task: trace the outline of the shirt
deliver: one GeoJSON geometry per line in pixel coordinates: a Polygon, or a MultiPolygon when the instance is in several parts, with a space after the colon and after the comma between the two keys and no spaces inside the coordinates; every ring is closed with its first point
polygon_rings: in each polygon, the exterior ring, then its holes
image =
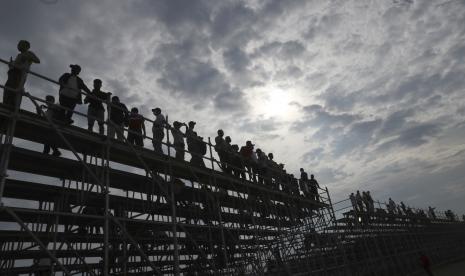
{"type": "Polygon", "coordinates": [[[140,132],[142,129],[142,124],[144,123],[144,119],[141,115],[132,113],[129,116],[129,129],[131,130],[140,132]]]}
{"type": "Polygon", "coordinates": [[[171,131],[174,140],[174,144],[183,144],[184,146],[184,136],[182,132],[178,129],[172,128],[171,131]]]}
{"type": "Polygon", "coordinates": [[[162,127],[165,122],[165,117],[161,114],[157,115],[156,116],[156,117],[153,123],[152,130],[152,132],[155,132],[155,129],[160,128],[162,127]]]}
{"type": "Polygon", "coordinates": [[[95,90],[95,89],[89,94],[94,97],[92,97],[86,96],[85,100],[84,101],[88,103],[89,103],[89,108],[100,110],[105,110],[102,101],[106,101],[108,99],[109,95],[107,92],[99,91],[101,90],[95,90]],[[96,97],[97,99],[93,98],[96,97]]]}
{"type": "Polygon", "coordinates": [[[123,124],[125,120],[128,115],[128,110],[125,104],[112,102],[113,105],[110,110],[110,120],[119,125],[123,124]]]}
{"type": "Polygon", "coordinates": [[[77,76],[73,75],[71,75],[66,83],[66,87],[61,90],[60,89],[60,94],[70,98],[78,98],[80,93],[79,94],[79,89],[77,81],[77,76]]]}

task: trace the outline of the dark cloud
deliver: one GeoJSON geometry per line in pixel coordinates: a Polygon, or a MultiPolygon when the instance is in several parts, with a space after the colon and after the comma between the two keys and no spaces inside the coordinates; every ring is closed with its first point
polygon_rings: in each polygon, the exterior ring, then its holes
{"type": "Polygon", "coordinates": [[[239,72],[245,70],[246,70],[250,63],[250,61],[246,53],[239,48],[233,48],[223,52],[223,59],[226,67],[231,70],[235,72],[239,72]]]}
{"type": "Polygon", "coordinates": [[[374,120],[357,122],[352,125],[348,128],[347,132],[342,135],[338,136],[336,140],[333,142],[332,151],[332,156],[339,157],[345,154],[351,154],[358,150],[362,150],[371,144],[374,138],[375,131],[380,127],[382,123],[382,119],[376,119],[374,120]]]}
{"type": "Polygon", "coordinates": [[[384,136],[383,137],[398,133],[398,131],[402,129],[406,123],[406,119],[413,116],[415,113],[415,111],[411,109],[407,109],[409,110],[403,110],[397,111],[391,114],[387,117],[383,123],[382,127],[379,132],[380,136],[384,136]]]}
{"type": "Polygon", "coordinates": [[[434,137],[440,133],[441,129],[441,125],[436,123],[421,123],[411,126],[407,127],[401,131],[397,137],[393,140],[382,144],[378,147],[378,150],[383,151],[396,147],[405,148],[417,147],[424,144],[428,142],[430,138],[434,137]]]}

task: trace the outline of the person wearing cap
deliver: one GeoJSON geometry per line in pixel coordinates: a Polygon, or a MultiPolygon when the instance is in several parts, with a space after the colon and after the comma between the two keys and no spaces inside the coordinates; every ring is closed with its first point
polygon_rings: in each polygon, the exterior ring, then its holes
{"type": "Polygon", "coordinates": [[[142,147],[143,145],[143,137],[146,136],[146,131],[143,116],[140,115],[137,108],[133,107],[130,114],[129,113],[128,122],[128,132],[127,139],[130,144],[136,145],[142,147]]]}
{"type": "Polygon", "coordinates": [[[301,172],[300,179],[300,188],[303,193],[306,197],[310,197],[309,189],[308,184],[309,180],[308,175],[304,170],[303,168],[300,168],[300,174],[301,172]]]}
{"type": "Polygon", "coordinates": [[[310,184],[308,184],[310,192],[314,199],[314,200],[319,201],[319,197],[318,190],[320,188],[319,184],[316,179],[315,179],[313,174],[312,173],[308,182],[310,184]]]}
{"type": "Polygon", "coordinates": [[[77,104],[82,104],[82,99],[81,90],[83,90],[87,93],[91,93],[91,92],[82,79],[78,76],[81,71],[81,67],[76,64],[70,64],[71,73],[64,73],[59,79],[60,86],[59,91],[59,104],[68,109],[64,111],[64,117],[67,123],[73,123],[72,116],[73,116],[73,112],[77,104]]]}
{"type": "Polygon", "coordinates": [[[111,100],[112,105],[110,111],[109,117],[110,121],[109,125],[107,127],[107,134],[109,138],[114,139],[115,135],[119,141],[124,141],[124,125],[128,120],[129,112],[125,104],[121,103],[118,96],[113,96],[111,100]]]}
{"type": "Polygon", "coordinates": [[[89,104],[88,109],[87,115],[88,125],[88,130],[92,132],[95,121],[97,121],[99,128],[99,134],[104,136],[104,115],[105,109],[102,103],[106,101],[111,97],[111,93],[101,91],[102,83],[101,79],[95,79],[93,82],[93,90],[85,97],[84,102],[85,104],[89,104]]]}
{"type": "Polygon", "coordinates": [[[152,141],[153,147],[155,152],[161,154],[163,153],[162,148],[162,141],[164,137],[164,127],[166,123],[165,117],[161,114],[161,109],[157,107],[153,109],[152,108],[152,112],[155,116],[155,119],[153,123],[152,130],[153,137],[152,141]]]}
{"type": "Polygon", "coordinates": [[[8,73],[8,78],[4,86],[3,103],[11,107],[15,107],[17,103],[20,107],[22,97],[21,93],[24,88],[24,85],[26,81],[28,72],[33,62],[34,63],[40,63],[40,59],[30,50],[30,43],[25,40],[20,40],[17,45],[17,48],[20,53],[16,57],[14,60],[10,57],[9,69],[7,75],[8,73]]]}
{"type": "Polygon", "coordinates": [[[177,121],[173,121],[173,125],[172,129],[170,126],[170,128],[173,138],[173,144],[176,152],[175,157],[178,160],[184,161],[185,147],[184,141],[185,133],[182,132],[180,128],[181,126],[185,126],[187,130],[187,126],[185,123],[181,123],[177,121]]]}

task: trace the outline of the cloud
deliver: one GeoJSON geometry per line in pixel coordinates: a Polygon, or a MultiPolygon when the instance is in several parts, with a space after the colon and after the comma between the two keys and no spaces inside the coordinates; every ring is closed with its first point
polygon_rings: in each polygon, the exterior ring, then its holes
{"type": "Polygon", "coordinates": [[[394,147],[417,147],[422,145],[428,142],[430,138],[434,137],[440,133],[441,129],[441,125],[432,123],[420,123],[408,127],[402,130],[396,138],[390,141],[381,144],[377,149],[383,151],[390,149],[394,147]]]}

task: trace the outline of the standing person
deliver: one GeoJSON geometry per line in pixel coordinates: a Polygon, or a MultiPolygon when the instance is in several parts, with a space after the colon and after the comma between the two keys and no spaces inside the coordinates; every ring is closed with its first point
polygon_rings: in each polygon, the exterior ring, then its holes
{"type": "Polygon", "coordinates": [[[114,139],[116,133],[117,140],[123,141],[124,133],[124,125],[128,120],[128,114],[129,112],[125,104],[121,103],[118,96],[113,96],[111,100],[112,105],[110,109],[110,122],[107,127],[107,134],[109,138],[114,139]]]}
{"type": "Polygon", "coordinates": [[[188,124],[188,128],[187,128],[185,133],[186,137],[187,147],[188,145],[188,151],[191,152],[195,146],[195,141],[197,137],[197,133],[194,130],[194,129],[196,122],[192,121],[191,120],[188,124]]]}
{"type": "Polygon", "coordinates": [[[218,135],[215,137],[215,147],[214,145],[215,150],[217,153],[221,163],[221,169],[225,172],[227,171],[226,154],[226,150],[225,139],[223,138],[224,134],[223,130],[221,129],[217,130],[217,132],[218,135]]]}
{"type": "Polygon", "coordinates": [[[111,95],[111,93],[101,91],[102,83],[101,79],[94,79],[93,84],[93,90],[85,97],[84,102],[85,104],[89,104],[88,109],[87,115],[88,125],[88,130],[92,132],[95,121],[97,121],[98,126],[100,135],[104,135],[104,115],[105,109],[103,103],[108,100],[111,95]]]}
{"type": "Polygon", "coordinates": [[[165,117],[161,114],[161,108],[157,107],[151,110],[155,116],[155,119],[153,123],[152,130],[153,137],[152,141],[153,147],[155,152],[161,154],[163,153],[162,148],[162,141],[164,137],[164,127],[166,123],[165,117]]]}
{"type": "Polygon", "coordinates": [[[60,105],[68,109],[64,111],[64,117],[66,122],[70,124],[74,122],[71,118],[72,118],[74,109],[77,104],[82,104],[82,100],[81,89],[88,93],[92,93],[80,77],[77,77],[81,71],[81,67],[76,64],[70,64],[71,73],[64,73],[59,79],[60,86],[59,93],[59,101],[60,105]]]}
{"type": "Polygon", "coordinates": [[[224,169],[226,173],[231,174],[232,172],[231,164],[232,154],[232,149],[231,140],[230,136],[226,136],[224,139],[224,156],[225,160],[224,162],[226,165],[224,169]]]}
{"type": "Polygon", "coordinates": [[[349,197],[350,201],[352,205],[353,210],[356,212],[357,212],[357,208],[356,199],[354,193],[351,193],[349,197]]]}
{"type": "Polygon", "coordinates": [[[254,150],[254,143],[253,145],[251,141],[246,141],[246,145],[241,147],[240,152],[243,158],[245,166],[247,169],[249,173],[250,179],[251,181],[256,182],[257,181],[255,175],[256,160],[257,160],[254,150]]]}
{"type": "MultiPolygon", "coordinates": [[[[264,153],[261,149],[257,148],[255,152],[257,159],[256,165],[259,183],[261,184],[265,184],[265,180],[267,180],[267,163],[268,159],[266,153],[264,153]]],[[[268,186],[268,181],[267,184],[268,186]]]]}
{"type": "Polygon", "coordinates": [[[374,201],[370,193],[370,191],[367,191],[366,193],[369,209],[368,207],[369,212],[374,213],[375,209],[374,205],[374,201]]]}
{"type": "Polygon", "coordinates": [[[40,59],[30,50],[30,43],[25,40],[20,40],[17,45],[17,48],[20,53],[16,57],[13,61],[11,57],[10,60],[8,74],[8,78],[5,84],[3,99],[3,103],[13,108],[18,104],[18,108],[21,105],[22,93],[24,89],[24,85],[26,81],[28,72],[32,63],[40,63],[40,59]]]}
{"type": "Polygon", "coordinates": [[[187,126],[185,123],[181,123],[177,121],[173,121],[173,128],[171,128],[171,134],[172,132],[174,142],[173,142],[176,153],[174,157],[178,160],[184,161],[185,146],[184,141],[185,133],[183,133],[180,129],[181,126],[185,126],[187,130],[187,126]]]}
{"type": "Polygon", "coordinates": [[[309,188],[310,192],[313,196],[316,201],[320,201],[319,200],[318,188],[320,188],[319,184],[316,179],[315,179],[313,174],[311,174],[310,179],[308,182],[309,184],[309,188]]]}
{"type": "Polygon", "coordinates": [[[127,139],[129,143],[142,147],[143,147],[143,138],[146,134],[146,131],[144,122],[144,118],[139,114],[138,109],[135,107],[131,109],[131,112],[128,118],[128,132],[127,139]]]}
{"type": "Polygon", "coordinates": [[[241,176],[241,178],[245,180],[245,175],[243,162],[241,156],[239,152],[239,147],[237,144],[233,144],[232,146],[231,144],[230,161],[232,172],[236,178],[237,177],[241,176]]]}
{"type": "Polygon", "coordinates": [[[194,144],[192,148],[191,154],[191,158],[190,162],[195,165],[202,167],[205,167],[205,164],[203,160],[203,156],[206,154],[207,150],[206,144],[203,140],[203,137],[197,136],[195,137],[193,141],[194,144]]]}
{"type": "Polygon", "coordinates": [[[300,179],[300,188],[304,195],[304,196],[309,197],[310,197],[309,189],[308,185],[309,183],[308,175],[304,170],[303,168],[300,168],[300,174],[301,172],[300,179]]]}
{"type": "MultiPolygon", "coordinates": [[[[45,117],[46,117],[51,120],[55,120],[58,119],[59,114],[59,110],[55,105],[55,98],[51,95],[47,95],[45,99],[46,99],[46,105],[41,105],[40,108],[45,109],[47,110],[43,113],[45,113],[45,117]]],[[[53,151],[52,155],[55,156],[60,156],[61,154],[57,147],[52,144],[46,143],[48,144],[44,144],[43,154],[47,154],[48,155],[50,151],[51,148],[53,151]]],[[[42,114],[41,110],[37,110],[37,114],[42,114]]]]}
{"type": "Polygon", "coordinates": [[[359,191],[358,189],[355,196],[358,208],[359,213],[364,211],[363,204],[363,200],[361,195],[359,191]]]}
{"type": "Polygon", "coordinates": [[[389,197],[388,206],[388,210],[389,214],[394,215],[396,212],[396,205],[394,201],[390,198],[389,197]]]}

